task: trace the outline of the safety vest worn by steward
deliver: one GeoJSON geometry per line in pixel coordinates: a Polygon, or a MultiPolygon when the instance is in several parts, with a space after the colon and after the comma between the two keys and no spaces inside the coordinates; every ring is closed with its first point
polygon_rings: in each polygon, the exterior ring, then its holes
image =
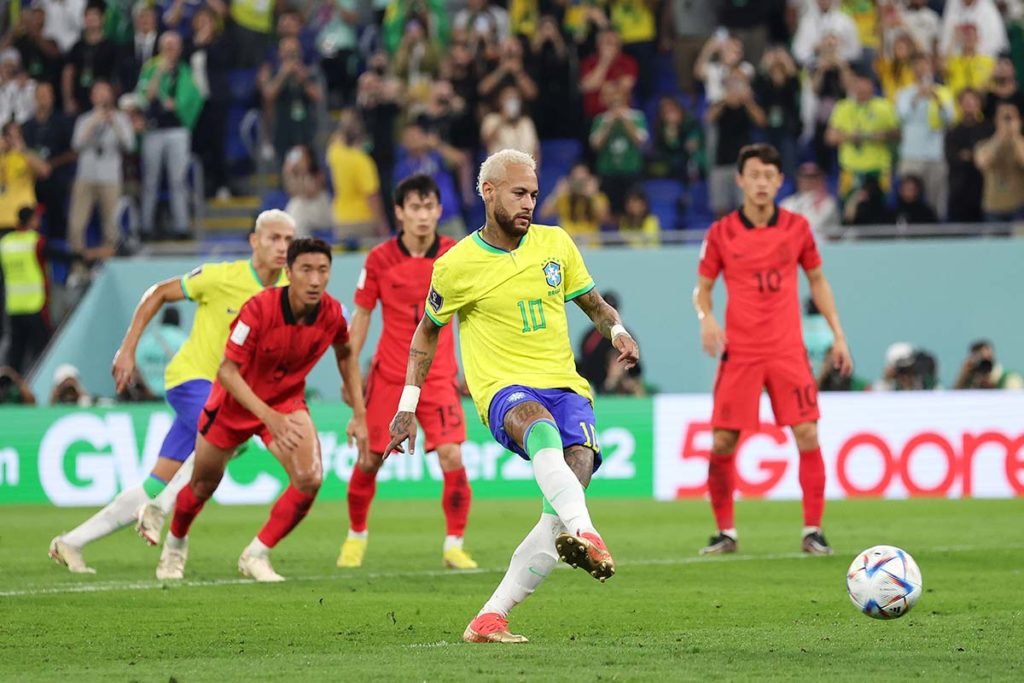
{"type": "Polygon", "coordinates": [[[40,237],[35,230],[20,230],[9,233],[0,240],[0,263],[2,267],[6,300],[6,309],[9,315],[29,315],[38,313],[45,307],[46,295],[45,276],[37,255],[38,244],[40,237]]]}

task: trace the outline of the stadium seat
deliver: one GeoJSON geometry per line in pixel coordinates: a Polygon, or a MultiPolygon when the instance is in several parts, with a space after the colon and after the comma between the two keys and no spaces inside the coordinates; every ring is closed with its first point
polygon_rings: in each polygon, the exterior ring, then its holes
{"type": "Polygon", "coordinates": [[[258,212],[262,212],[267,210],[276,209],[284,210],[289,200],[287,193],[282,189],[273,189],[263,194],[258,212]]]}
{"type": "Polygon", "coordinates": [[[541,148],[542,162],[545,167],[569,169],[582,154],[582,145],[578,139],[552,139],[541,142],[541,148]]]}
{"type": "Polygon", "coordinates": [[[674,230],[679,228],[681,201],[684,195],[684,188],[681,182],[669,179],[665,180],[658,180],[648,180],[643,183],[643,188],[648,198],[650,209],[659,219],[663,230],[674,230]]]}

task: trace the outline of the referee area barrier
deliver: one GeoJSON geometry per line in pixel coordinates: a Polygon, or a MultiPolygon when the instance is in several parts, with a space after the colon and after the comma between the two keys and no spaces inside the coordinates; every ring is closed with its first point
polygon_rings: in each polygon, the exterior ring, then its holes
{"type": "MultiPolygon", "coordinates": [[[[1024,493],[1024,392],[908,392],[896,393],[821,394],[820,438],[828,476],[826,494],[828,498],[871,497],[1021,497],[1024,493]]],[[[102,506],[125,488],[145,479],[174,416],[163,404],[136,404],[98,408],[6,408],[2,412],[4,427],[0,434],[0,504],[50,504],[60,506],[102,506]]],[[[710,395],[665,395],[651,399],[603,398],[596,402],[598,438],[604,462],[587,493],[595,497],[678,499],[704,497],[710,442],[710,395]]],[[[743,435],[737,459],[738,494],[744,498],[799,499],[796,447],[789,431],[774,427],[766,398],[759,432],[743,435]]],[[[496,444],[468,401],[464,405],[469,435],[462,454],[476,499],[541,498],[529,464],[496,444]]],[[[269,504],[287,484],[283,469],[256,439],[241,456],[233,460],[214,499],[223,504],[269,504]]],[[[312,403],[310,409],[321,440],[325,470],[320,500],[343,501],[357,452],[346,444],[345,428],[351,412],[342,403],[312,403]]],[[[391,455],[378,475],[378,496],[385,499],[432,499],[441,496],[442,476],[435,454],[423,454],[421,441],[415,455],[391,455]]]]}

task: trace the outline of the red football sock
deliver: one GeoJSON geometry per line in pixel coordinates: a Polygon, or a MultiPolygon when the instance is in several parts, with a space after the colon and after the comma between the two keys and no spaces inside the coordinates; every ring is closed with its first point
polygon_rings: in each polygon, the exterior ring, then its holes
{"type": "Polygon", "coordinates": [[[367,528],[367,520],[370,506],[375,495],[376,487],[376,472],[363,472],[357,465],[353,470],[349,481],[347,494],[350,523],[350,530],[357,532],[364,532],[367,528]]]}
{"type": "Polygon", "coordinates": [[[718,530],[734,529],[734,516],[735,454],[723,455],[712,454],[709,459],[708,486],[711,502],[718,530]]]}
{"type": "Polygon", "coordinates": [[[824,507],[825,469],[820,447],[812,450],[800,452],[799,473],[799,482],[801,486],[804,518],[804,525],[810,527],[821,527],[824,507]]]}
{"type": "Polygon", "coordinates": [[[444,483],[442,499],[442,505],[446,519],[447,535],[459,537],[463,536],[469,513],[472,495],[465,468],[461,467],[457,469],[444,472],[444,483]]]}
{"type": "Polygon", "coordinates": [[[272,508],[270,517],[256,537],[268,548],[272,548],[298,525],[307,514],[315,499],[315,494],[311,495],[303,493],[289,485],[272,508]]]}
{"type": "Polygon", "coordinates": [[[182,488],[177,496],[172,521],[170,527],[170,533],[178,538],[185,538],[195,518],[204,506],[206,499],[199,499],[195,494],[190,483],[182,488]]]}

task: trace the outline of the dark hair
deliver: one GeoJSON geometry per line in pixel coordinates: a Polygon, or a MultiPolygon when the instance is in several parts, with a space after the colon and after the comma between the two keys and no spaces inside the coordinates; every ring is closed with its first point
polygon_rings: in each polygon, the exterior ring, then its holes
{"type": "Polygon", "coordinates": [[[757,159],[765,164],[775,166],[781,173],[782,169],[782,162],[780,154],[776,148],[769,144],[763,143],[757,143],[743,146],[739,153],[737,164],[737,169],[738,173],[742,174],[744,170],[745,164],[749,159],[757,159]]]}
{"type": "Polygon", "coordinates": [[[17,226],[22,227],[29,225],[36,213],[36,208],[29,206],[22,206],[17,213],[17,226]]]}
{"type": "Polygon", "coordinates": [[[84,9],[84,13],[91,11],[99,11],[101,14],[106,12],[107,7],[107,3],[103,0],[89,0],[86,5],[84,9]]]}
{"type": "Polygon", "coordinates": [[[180,326],[180,312],[176,307],[170,306],[163,310],[161,322],[161,325],[180,326]]]}
{"type": "Polygon", "coordinates": [[[331,246],[321,239],[305,237],[293,240],[289,246],[287,254],[287,264],[289,268],[292,267],[297,258],[302,254],[311,253],[318,253],[323,254],[327,257],[329,262],[332,262],[331,246]]]}
{"type": "Polygon", "coordinates": [[[976,353],[980,351],[985,348],[994,348],[994,346],[990,340],[986,339],[978,339],[971,343],[968,350],[972,353],[976,353]]]}
{"type": "Polygon", "coordinates": [[[434,195],[439,203],[441,200],[441,195],[439,187],[433,178],[427,174],[419,173],[407,177],[397,184],[394,190],[393,195],[394,206],[403,207],[408,196],[414,194],[422,198],[434,195]]]}

